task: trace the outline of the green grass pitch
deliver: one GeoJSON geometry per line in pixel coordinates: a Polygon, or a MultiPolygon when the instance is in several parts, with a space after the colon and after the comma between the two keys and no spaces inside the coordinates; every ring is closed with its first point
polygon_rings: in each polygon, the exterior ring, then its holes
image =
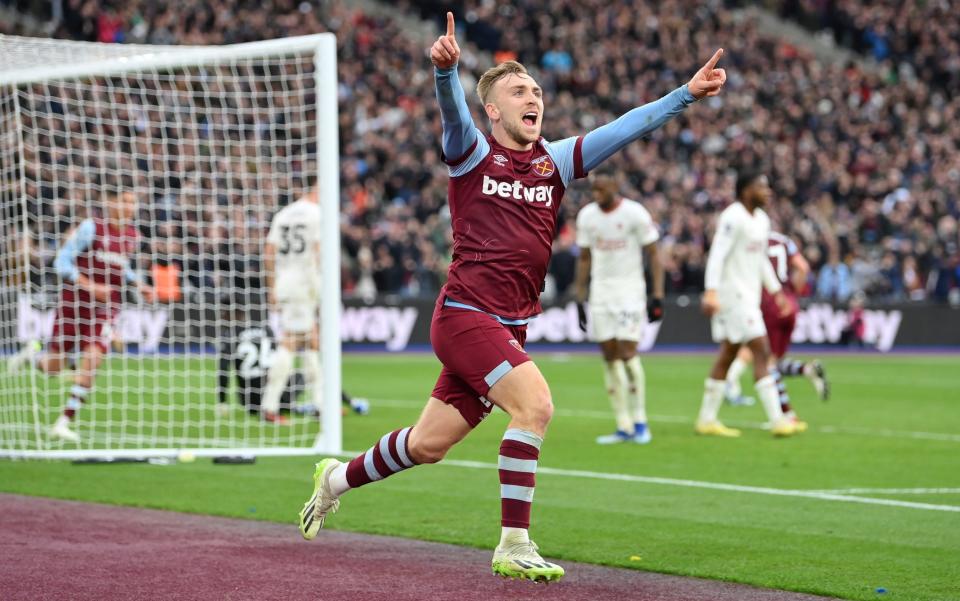
{"type": "MultiPolygon", "coordinates": [[[[598,447],[593,438],[614,428],[603,389],[599,355],[535,355],[551,386],[557,411],[542,452],[531,533],[547,557],[720,579],[863,600],[960,600],[960,373],[956,357],[831,356],[825,361],[835,389],[832,401],[822,404],[804,379],[788,380],[795,408],[812,425],[808,434],[776,441],[758,427],[763,418],[760,407],[724,407],[720,415],[730,425],[745,425],[744,437],[735,440],[698,438],[691,432],[710,356],[645,356],[653,444],[598,447]],[[872,504],[875,499],[903,502],[903,506],[872,504]],[[823,491],[799,497],[789,491],[823,491]],[[831,495],[867,500],[846,502],[831,495]],[[713,484],[738,485],[725,488],[706,488],[713,484]]],[[[292,523],[310,488],[313,458],[262,458],[253,466],[217,466],[206,460],[171,466],[137,464],[90,467],[50,461],[0,461],[1,491],[292,523]]],[[[345,495],[340,513],[327,520],[331,528],[411,537],[493,549],[499,534],[499,504],[496,456],[507,416],[497,411],[439,465],[414,469],[345,495]]],[[[346,355],[344,360],[344,384],[351,393],[372,399],[372,415],[344,418],[344,448],[365,450],[385,432],[414,422],[439,370],[433,356],[346,355]]],[[[172,404],[178,378],[189,377],[195,389],[208,390],[213,415],[214,364],[210,359],[175,359],[150,363],[164,404],[172,404]]],[[[176,423],[169,410],[150,413],[154,398],[146,394],[135,410],[176,423]]],[[[236,424],[249,421],[237,411],[236,424]]]]}

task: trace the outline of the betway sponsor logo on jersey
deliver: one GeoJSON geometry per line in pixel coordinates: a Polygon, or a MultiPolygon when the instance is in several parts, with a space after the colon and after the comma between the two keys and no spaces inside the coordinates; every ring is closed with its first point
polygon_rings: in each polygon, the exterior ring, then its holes
{"type": "Polygon", "coordinates": [[[128,260],[125,254],[100,250],[98,250],[94,253],[97,260],[104,263],[121,267],[126,267],[128,264],[128,260]]]}
{"type": "Polygon", "coordinates": [[[544,185],[532,187],[524,186],[520,181],[506,182],[500,182],[484,174],[482,189],[482,194],[490,196],[495,195],[505,199],[510,199],[523,200],[529,203],[545,203],[546,207],[552,207],[552,194],[555,186],[544,185]]]}

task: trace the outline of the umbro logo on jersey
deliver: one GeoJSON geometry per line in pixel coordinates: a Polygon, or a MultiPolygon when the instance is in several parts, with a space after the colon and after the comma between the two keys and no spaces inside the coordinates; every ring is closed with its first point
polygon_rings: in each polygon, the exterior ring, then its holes
{"type": "Polygon", "coordinates": [[[532,167],[535,174],[541,177],[548,177],[554,174],[555,168],[553,163],[549,155],[544,155],[532,161],[531,162],[532,167]]]}
{"type": "Polygon", "coordinates": [[[511,183],[507,182],[500,182],[484,174],[482,189],[482,194],[491,196],[495,195],[505,199],[509,199],[524,200],[529,203],[545,203],[546,207],[552,207],[552,194],[555,186],[546,186],[546,185],[531,187],[524,186],[521,182],[515,181],[511,183]]]}
{"type": "Polygon", "coordinates": [[[504,166],[508,163],[508,158],[501,154],[493,154],[493,158],[497,166],[504,166]]]}
{"type": "Polygon", "coordinates": [[[520,344],[516,339],[511,339],[507,342],[517,350],[521,352],[526,352],[520,344]]]}

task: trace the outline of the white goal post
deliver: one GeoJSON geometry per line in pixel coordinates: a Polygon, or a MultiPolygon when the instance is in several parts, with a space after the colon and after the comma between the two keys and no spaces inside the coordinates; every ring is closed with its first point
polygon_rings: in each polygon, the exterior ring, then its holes
{"type": "MultiPolygon", "coordinates": [[[[329,33],[217,47],[101,44],[0,35],[0,458],[175,457],[184,452],[199,456],[336,454],[342,450],[341,391],[338,93],[335,35],[329,33]],[[305,193],[316,184],[322,212],[320,351],[322,366],[322,407],[319,418],[305,411],[311,381],[295,370],[283,400],[292,410],[288,426],[262,421],[237,383],[241,362],[229,338],[270,324],[275,335],[280,322],[270,306],[260,257],[273,213],[305,193]],[[109,217],[104,195],[118,185],[138,200],[133,224],[139,231],[139,244],[130,258],[137,278],[154,283],[159,299],[149,303],[136,293],[133,278],[123,287],[123,304],[95,332],[110,350],[99,367],[87,399],[77,411],[73,427],[81,441],[68,443],[50,436],[50,428],[71,396],[76,373],[88,373],[81,344],[74,349],[61,324],[63,272],[57,253],[80,222],[93,218],[100,233],[109,217]],[[64,370],[51,376],[44,355],[63,356],[64,370]],[[30,357],[15,369],[14,357],[30,357]]],[[[270,361],[266,346],[252,366],[265,376],[270,361]]]]}

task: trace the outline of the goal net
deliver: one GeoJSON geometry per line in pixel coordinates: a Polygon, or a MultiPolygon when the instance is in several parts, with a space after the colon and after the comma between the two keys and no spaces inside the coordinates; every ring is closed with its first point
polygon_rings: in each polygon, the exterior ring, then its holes
{"type": "Polygon", "coordinates": [[[301,454],[341,451],[339,224],[336,52],[332,33],[219,47],[147,46],[84,43],[0,35],[0,457],[106,457],[256,454],[301,454]],[[304,383],[302,362],[285,385],[281,408],[290,411],[288,424],[266,423],[257,411],[280,323],[269,301],[262,255],[271,219],[278,209],[309,192],[316,184],[322,212],[321,282],[325,297],[320,304],[322,380],[304,383]],[[103,301],[93,301],[75,274],[93,269],[122,274],[103,301]],[[76,442],[50,436],[51,427],[69,406],[77,409],[69,429],[81,438],[76,442]],[[94,378],[84,403],[74,393],[84,374],[94,378]],[[311,386],[322,386],[322,410],[311,412],[311,386]],[[91,367],[91,347],[108,351],[95,373],[91,367]],[[154,286],[155,300],[138,293],[138,280],[154,286]],[[74,245],[81,229],[94,231],[94,239],[74,245]],[[129,222],[135,231],[120,224],[132,196],[129,222]],[[72,263],[64,247],[77,246],[72,263]]]}

